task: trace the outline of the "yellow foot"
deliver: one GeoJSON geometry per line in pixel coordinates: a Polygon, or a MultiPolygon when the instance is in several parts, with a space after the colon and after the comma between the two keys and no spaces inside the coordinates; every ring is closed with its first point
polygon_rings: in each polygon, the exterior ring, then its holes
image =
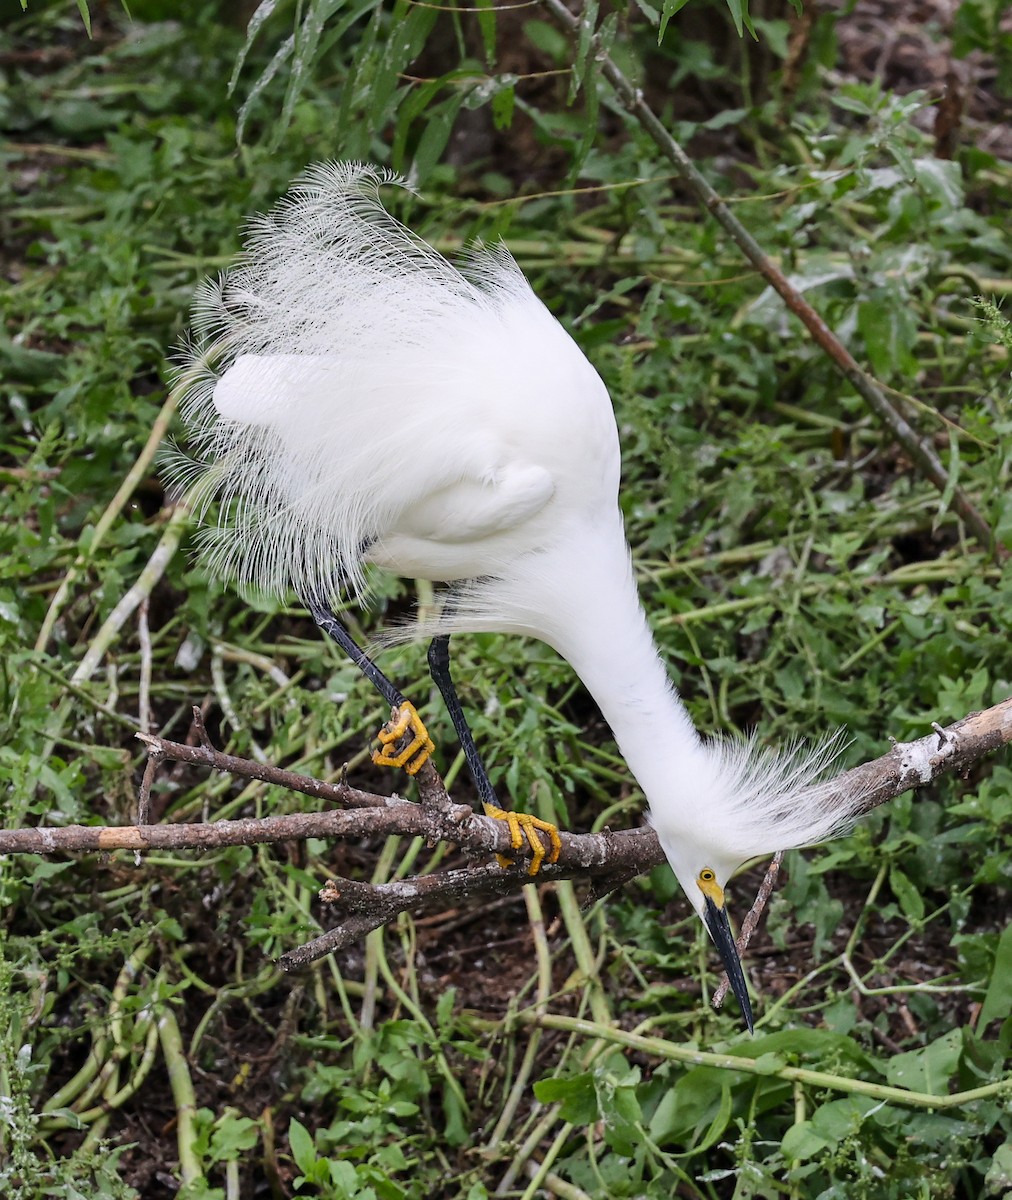
{"type": "MultiPolygon", "coordinates": [[[[526,840],[532,852],[532,856],[528,870],[530,876],[537,874],[546,855],[544,845],[537,831],[545,832],[549,840],[551,849],[547,856],[550,863],[558,861],[561,850],[561,841],[557,826],[528,814],[504,810],[491,805],[485,805],[486,815],[506,822],[510,835],[511,847],[516,850],[520,848],[526,840]]],[[[501,855],[496,855],[499,865],[505,868],[513,865],[513,861],[501,855]]]]}
{"type": "Polygon", "coordinates": [[[406,701],[392,711],[391,718],[376,735],[381,747],[372,752],[372,760],[379,765],[404,769],[410,775],[415,775],[428,759],[434,749],[434,745],[414,706],[406,701]]]}

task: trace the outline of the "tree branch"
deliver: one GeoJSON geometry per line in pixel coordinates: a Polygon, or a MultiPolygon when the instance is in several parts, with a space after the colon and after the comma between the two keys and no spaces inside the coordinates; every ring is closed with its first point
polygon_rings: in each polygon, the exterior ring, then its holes
{"type": "MultiPolygon", "coordinates": [[[[455,902],[474,902],[519,892],[531,879],[524,866],[530,849],[512,850],[506,825],[452,802],[430,762],[419,772],[420,802],[376,795],[350,787],[345,781],[334,784],[224,753],[211,746],[198,725],[203,745],[192,746],[138,733],[148,750],[147,787],[155,771],[150,764],[178,760],[310,795],[340,808],[321,812],[195,824],[135,825],[122,827],[72,826],[0,830],[0,853],[64,854],[83,851],[197,849],[320,838],[354,838],[402,835],[455,843],[469,858],[486,860],[499,853],[518,861],[508,870],[487,862],[378,886],[338,878],[325,886],[320,898],[338,908],[339,924],[318,939],[281,957],[281,966],[293,971],[332,951],[348,945],[402,913],[433,911],[455,902]]],[[[1012,741],[1012,698],[982,712],[974,714],[910,743],[895,743],[886,755],[842,773],[834,782],[841,796],[864,795],[863,811],[868,811],[899,795],[952,772],[965,773],[976,762],[1012,741]]],[[[557,864],[542,864],[538,881],[578,878],[589,880],[598,896],[665,861],[653,829],[642,828],[595,834],[561,833],[562,849],[557,864]]],[[[739,942],[742,953],[772,887],[774,871],[765,882],[739,942]]]]}
{"type": "MultiPolygon", "coordinates": [[[[700,205],[718,221],[746,257],[806,327],[812,337],[920,470],[943,494],[950,496],[951,507],[962,519],[982,546],[1001,560],[1007,557],[1010,549],[996,541],[994,532],[961,488],[956,487],[929,443],[921,438],[872,377],[858,363],[814,309],[735,216],[646,102],[640,89],[636,88],[607,53],[595,41],[592,53],[622,107],[644,128],[700,205]]],[[[590,18],[570,12],[563,0],[541,0],[545,7],[570,33],[579,36],[582,23],[590,18]]]]}

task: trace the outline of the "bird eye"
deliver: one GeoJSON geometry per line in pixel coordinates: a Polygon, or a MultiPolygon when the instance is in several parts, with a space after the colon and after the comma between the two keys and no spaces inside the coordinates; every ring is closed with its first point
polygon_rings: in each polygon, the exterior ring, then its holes
{"type": "Polygon", "coordinates": [[[699,882],[713,882],[715,878],[714,872],[710,868],[705,868],[699,873],[699,882]]]}

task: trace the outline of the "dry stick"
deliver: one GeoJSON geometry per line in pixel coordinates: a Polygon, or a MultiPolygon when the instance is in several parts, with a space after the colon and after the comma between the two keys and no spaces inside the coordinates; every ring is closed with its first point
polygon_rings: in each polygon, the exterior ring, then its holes
{"type": "MultiPolygon", "coordinates": [[[[960,487],[954,486],[940,460],[853,357],[808,302],[792,284],[730,210],[645,101],[641,91],[632,84],[607,53],[602,52],[596,40],[592,53],[625,110],[641,124],[702,207],[715,217],[744,254],[809,331],[815,341],[866,402],[872,411],[925,475],[950,501],[951,505],[984,548],[1001,560],[1008,556],[1009,549],[997,542],[991,528],[960,487]]],[[[541,0],[545,7],[573,34],[580,34],[582,21],[560,0],[541,0]]]]}
{"type": "MultiPolygon", "coordinates": [[[[344,807],[335,811],[188,825],[84,826],[0,830],[0,853],[51,854],[93,850],[198,849],[314,838],[404,835],[453,842],[472,857],[506,853],[519,862],[509,871],[490,864],[375,886],[341,879],[326,887],[325,896],[342,904],[345,913],[339,925],[311,943],[282,957],[281,965],[291,971],[348,944],[403,912],[429,911],[454,901],[506,896],[518,892],[530,880],[522,863],[528,850],[511,851],[504,823],[480,815],[449,800],[435,770],[425,784],[439,793],[425,805],[366,793],[342,783],[334,785],[278,768],[226,754],[209,745],[191,746],[141,734],[151,760],[188,762],[293,790],[344,807]]],[[[843,796],[862,795],[864,812],[949,772],[964,772],[982,758],[1012,741],[1012,698],[910,743],[895,743],[887,754],[844,773],[833,782],[843,796]]],[[[538,877],[546,882],[562,878],[591,879],[597,895],[665,861],[654,831],[643,828],[598,834],[561,834],[562,848],[558,864],[543,864],[538,877]]],[[[144,776],[149,787],[154,771],[149,767],[144,776]]],[[[197,735],[207,738],[200,724],[197,735]]]]}
{"type": "MultiPolygon", "coordinates": [[[[759,887],[755,901],[742,923],[736,944],[740,958],[744,955],[746,950],[775,886],[783,858],[784,852],[779,850],[774,856],[759,887]]],[[[729,977],[725,970],[711,1000],[713,1008],[718,1009],[722,1006],[730,987],[729,977]]]]}
{"type": "Polygon", "coordinates": [[[183,390],[191,381],[189,373],[180,379],[163,404],[140,454],[122,481],[113,499],[90,532],[87,550],[80,551],[67,571],[52,600],[39,632],[35,645],[35,650],[45,650],[59,615],[69,597],[71,588],[87,565],[92,561],[99,547],[147,472],[165,436],[183,390]]]}

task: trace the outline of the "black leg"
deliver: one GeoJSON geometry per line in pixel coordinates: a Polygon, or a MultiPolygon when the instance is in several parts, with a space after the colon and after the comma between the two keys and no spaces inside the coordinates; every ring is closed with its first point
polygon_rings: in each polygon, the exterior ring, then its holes
{"type": "Polygon", "coordinates": [[[405,705],[405,697],[381,671],[358,645],[337,618],[326,606],[311,600],[307,605],[316,624],[341,647],[350,659],[362,672],[392,708],[405,705]]]}
{"type": "MultiPolygon", "coordinates": [[[[449,667],[449,635],[441,635],[431,641],[428,653],[428,662],[431,675],[445,702],[484,810],[486,814],[507,823],[513,849],[518,851],[526,838],[532,855],[528,870],[530,875],[537,874],[546,855],[546,850],[539,834],[543,832],[547,836],[549,845],[548,857],[550,862],[556,862],[562,848],[557,826],[535,817],[502,809],[477,750],[452,680],[449,667]]],[[[496,855],[500,865],[506,867],[513,865],[511,859],[496,855]]]]}
{"type": "Polygon", "coordinates": [[[479,755],[451,677],[449,665],[449,645],[450,635],[442,635],[433,639],[428,650],[428,661],[430,673],[442,696],[449,714],[483,806],[500,807],[486,770],[479,755]]]}
{"type": "Polygon", "coordinates": [[[434,750],[433,744],[415,708],[379,669],[359,646],[329,608],[313,599],[307,605],[317,625],[340,646],[391,707],[391,719],[378,733],[379,748],[373,750],[372,757],[374,762],[382,766],[402,768],[410,775],[416,775],[434,750]]]}

